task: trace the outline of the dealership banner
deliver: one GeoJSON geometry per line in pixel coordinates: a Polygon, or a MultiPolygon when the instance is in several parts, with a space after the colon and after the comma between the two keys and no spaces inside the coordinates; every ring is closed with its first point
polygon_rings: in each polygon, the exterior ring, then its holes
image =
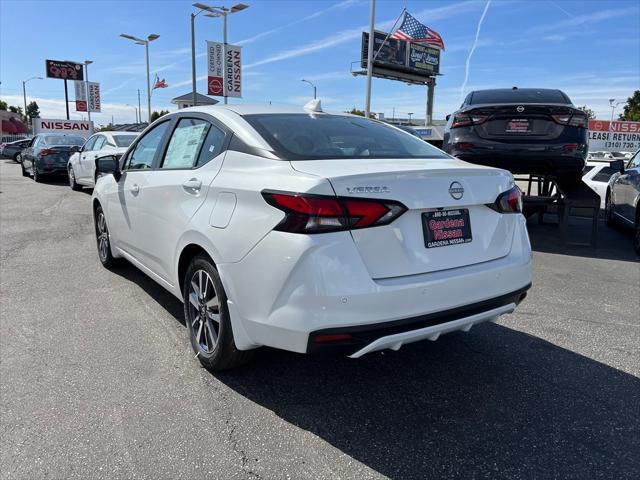
{"type": "Polygon", "coordinates": [[[88,104],[90,112],[101,112],[100,84],[96,82],[87,82],[88,98],[88,104]]]}
{"type": "Polygon", "coordinates": [[[225,92],[227,97],[241,97],[241,47],[234,45],[227,45],[225,67],[226,71],[225,82],[225,92]]]}
{"type": "Polygon", "coordinates": [[[224,55],[224,47],[223,43],[207,41],[208,73],[208,95],[217,96],[224,96],[224,88],[223,84],[224,80],[224,63],[223,59],[224,55]]]}
{"type": "Polygon", "coordinates": [[[76,111],[81,112],[87,112],[88,110],[86,92],[86,85],[84,81],[74,81],[75,95],[75,99],[76,111]]]}
{"type": "Polygon", "coordinates": [[[35,118],[34,117],[33,122],[34,135],[41,133],[50,133],[54,132],[59,133],[75,134],[87,138],[92,134],[93,130],[92,122],[76,120],[53,119],[35,118]]]}
{"type": "Polygon", "coordinates": [[[241,47],[234,45],[227,45],[225,54],[223,43],[207,41],[208,88],[207,91],[208,95],[216,96],[241,97],[242,82],[241,71],[241,47]]]}
{"type": "Polygon", "coordinates": [[[67,80],[84,80],[83,71],[83,64],[68,61],[50,60],[45,60],[45,65],[46,77],[67,80]]]}
{"type": "Polygon", "coordinates": [[[640,122],[623,121],[589,120],[588,142],[590,151],[623,151],[634,152],[640,148],[640,122]]]}

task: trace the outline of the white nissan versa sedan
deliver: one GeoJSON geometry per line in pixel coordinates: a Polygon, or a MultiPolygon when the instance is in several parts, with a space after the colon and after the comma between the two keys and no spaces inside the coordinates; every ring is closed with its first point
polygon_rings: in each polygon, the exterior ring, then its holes
{"type": "Polygon", "coordinates": [[[296,352],[310,352],[338,346],[355,358],[380,349],[399,349],[403,344],[425,339],[434,340],[444,333],[460,330],[514,311],[532,282],[531,249],[521,209],[521,195],[508,171],[461,162],[411,135],[387,124],[350,115],[323,113],[317,100],[302,108],[240,105],[189,108],[160,118],[140,135],[120,160],[108,156],[97,160],[99,178],[92,198],[100,262],[109,269],[119,257],[129,261],[184,302],[184,313],[193,348],[203,365],[212,370],[228,369],[247,360],[252,348],[268,346],[296,352]]]}

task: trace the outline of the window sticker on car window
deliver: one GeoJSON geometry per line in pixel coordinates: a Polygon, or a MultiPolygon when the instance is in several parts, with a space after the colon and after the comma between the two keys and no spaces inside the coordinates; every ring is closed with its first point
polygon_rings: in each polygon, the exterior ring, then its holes
{"type": "Polygon", "coordinates": [[[179,123],[172,135],[165,157],[162,168],[191,168],[194,164],[206,135],[208,126],[207,122],[195,119],[182,119],[179,123]]]}

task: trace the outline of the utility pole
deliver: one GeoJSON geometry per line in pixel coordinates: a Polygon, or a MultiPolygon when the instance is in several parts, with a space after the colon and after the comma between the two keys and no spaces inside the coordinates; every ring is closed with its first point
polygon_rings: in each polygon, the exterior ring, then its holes
{"type": "Polygon", "coordinates": [[[373,67],[374,34],[375,22],[375,0],[370,0],[370,23],[368,43],[367,62],[367,79],[366,88],[365,111],[365,118],[369,118],[371,102],[371,90],[373,67]]]}
{"type": "Polygon", "coordinates": [[[429,79],[427,86],[427,101],[425,121],[425,126],[432,125],[433,119],[433,109],[434,93],[436,81],[435,76],[429,79]]]}
{"type": "Polygon", "coordinates": [[[140,93],[140,89],[137,89],[138,99],[138,123],[142,123],[141,120],[141,106],[140,93]]]}

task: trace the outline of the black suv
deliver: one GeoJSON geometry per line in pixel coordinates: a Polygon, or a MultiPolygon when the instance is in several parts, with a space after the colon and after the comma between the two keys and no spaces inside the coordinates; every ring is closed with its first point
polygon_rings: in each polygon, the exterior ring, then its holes
{"type": "Polygon", "coordinates": [[[503,168],[517,174],[533,174],[546,176],[572,183],[580,181],[588,150],[587,141],[588,118],[584,112],[576,108],[564,92],[552,89],[518,88],[480,90],[469,93],[459,110],[448,117],[444,135],[443,150],[467,162],[503,168]]]}

